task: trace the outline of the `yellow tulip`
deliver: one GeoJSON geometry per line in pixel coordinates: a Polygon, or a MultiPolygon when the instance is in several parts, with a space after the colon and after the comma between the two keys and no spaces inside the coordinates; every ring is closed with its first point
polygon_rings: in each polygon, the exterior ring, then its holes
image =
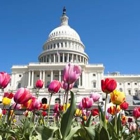
{"type": "Polygon", "coordinates": [[[6,97],[5,96],[2,100],[3,105],[10,105],[11,101],[12,100],[6,97]]]}
{"type": "Polygon", "coordinates": [[[76,109],[75,116],[81,116],[82,114],[82,110],[78,109],[76,109]]]}
{"type": "Polygon", "coordinates": [[[122,92],[115,90],[110,94],[111,102],[114,104],[119,105],[125,101],[125,94],[122,92]]]}
{"type": "Polygon", "coordinates": [[[67,111],[65,110],[68,109],[70,105],[70,103],[66,104],[68,105],[64,104],[63,107],[63,111],[67,111]]]}

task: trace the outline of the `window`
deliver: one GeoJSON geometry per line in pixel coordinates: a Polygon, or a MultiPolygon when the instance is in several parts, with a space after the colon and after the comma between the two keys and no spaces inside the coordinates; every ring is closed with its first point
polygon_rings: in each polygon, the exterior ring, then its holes
{"type": "Polygon", "coordinates": [[[137,85],[137,83],[133,83],[136,85],[137,85]]]}
{"type": "Polygon", "coordinates": [[[47,104],[47,98],[42,98],[42,104],[47,104]]]}
{"type": "Polygon", "coordinates": [[[46,87],[47,89],[49,87],[50,81],[48,81],[46,87]]]}
{"type": "Polygon", "coordinates": [[[39,75],[36,76],[39,77],[39,75]]]}
{"type": "Polygon", "coordinates": [[[93,82],[93,88],[96,88],[96,82],[93,82]]]}
{"type": "Polygon", "coordinates": [[[22,75],[19,75],[20,78],[22,75]]]}
{"type": "Polygon", "coordinates": [[[119,85],[122,85],[122,83],[119,83],[119,85]]]}
{"type": "Polygon", "coordinates": [[[56,98],[55,100],[55,104],[56,103],[60,104],[61,103],[61,99],[60,98],[56,98]]]}
{"type": "Polygon", "coordinates": [[[122,88],[119,89],[122,93],[123,89],[122,88]]]}
{"type": "Polygon", "coordinates": [[[127,84],[130,85],[130,83],[127,84]]]}
{"type": "Polygon", "coordinates": [[[21,83],[18,83],[18,88],[21,88],[21,83]]]}
{"type": "Polygon", "coordinates": [[[96,76],[96,74],[93,74],[93,76],[96,76]]]}
{"type": "Polygon", "coordinates": [[[131,90],[128,90],[128,94],[131,95],[131,90]]]}
{"type": "Polygon", "coordinates": [[[50,77],[49,73],[47,76],[48,77],[50,77]]]}

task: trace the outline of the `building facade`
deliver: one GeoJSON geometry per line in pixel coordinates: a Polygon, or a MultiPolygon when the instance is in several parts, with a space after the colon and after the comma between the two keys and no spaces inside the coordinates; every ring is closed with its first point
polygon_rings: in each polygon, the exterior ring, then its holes
{"type": "MultiPolygon", "coordinates": [[[[75,84],[73,90],[76,94],[77,104],[85,95],[89,95],[92,92],[97,92],[101,93],[101,79],[107,78],[107,77],[116,79],[117,83],[117,88],[121,91],[125,92],[126,95],[135,95],[139,91],[140,85],[140,75],[122,75],[118,72],[111,73],[106,75],[104,73],[104,64],[89,64],[88,61],[89,57],[85,52],[85,46],[81,40],[77,32],[69,26],[68,21],[69,18],[66,14],[66,9],[64,8],[61,18],[61,22],[60,26],[51,31],[46,42],[44,43],[42,52],[38,58],[39,62],[35,63],[30,63],[27,65],[18,65],[20,66],[14,65],[12,66],[11,81],[7,88],[15,92],[18,88],[22,87],[26,87],[30,89],[32,93],[36,93],[35,84],[38,79],[42,79],[45,83],[43,87],[40,92],[39,100],[49,99],[49,94],[47,90],[47,87],[52,80],[55,79],[61,81],[62,79],[62,71],[67,63],[72,63],[80,65],[82,68],[82,74],[79,79],[75,84]]],[[[52,104],[56,103],[56,99],[64,100],[63,99],[64,90],[60,90],[60,92],[54,96],[52,100],[52,104]]]]}

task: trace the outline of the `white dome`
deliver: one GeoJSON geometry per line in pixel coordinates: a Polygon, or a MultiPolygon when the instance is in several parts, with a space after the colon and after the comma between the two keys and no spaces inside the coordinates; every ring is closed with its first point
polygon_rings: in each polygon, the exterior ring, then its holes
{"type": "Polygon", "coordinates": [[[51,31],[51,33],[49,35],[49,40],[51,40],[51,39],[59,37],[61,38],[65,37],[63,38],[69,38],[80,41],[80,37],[76,31],[69,26],[67,25],[60,25],[62,26],[58,27],[51,31]]]}

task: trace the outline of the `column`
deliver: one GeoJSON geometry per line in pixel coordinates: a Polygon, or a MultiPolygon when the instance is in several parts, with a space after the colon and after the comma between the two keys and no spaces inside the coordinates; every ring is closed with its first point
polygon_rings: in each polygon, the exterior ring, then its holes
{"type": "Polygon", "coordinates": [[[32,77],[31,86],[33,89],[34,83],[34,71],[32,71],[32,77]]]}
{"type": "Polygon", "coordinates": [[[40,78],[42,81],[42,71],[40,71],[40,78]]]}
{"type": "Polygon", "coordinates": [[[59,70],[59,81],[61,81],[61,70],[59,70]]]}
{"type": "Polygon", "coordinates": [[[82,71],[82,87],[85,87],[85,73],[86,72],[82,71]]]}
{"type": "Polygon", "coordinates": [[[69,52],[67,55],[67,62],[69,62],[69,52]]]}
{"type": "Polygon", "coordinates": [[[51,53],[49,56],[49,63],[51,63],[51,53]]]}
{"type": "Polygon", "coordinates": [[[71,62],[74,62],[74,55],[72,53],[72,57],[71,62]]]}
{"type": "Polygon", "coordinates": [[[45,71],[43,71],[43,79],[44,85],[43,83],[43,88],[45,88],[45,71]]]}
{"type": "Polygon", "coordinates": [[[81,62],[81,55],[80,57],[80,64],[81,62]]]}
{"type": "Polygon", "coordinates": [[[78,63],[78,55],[76,53],[76,63],[78,63]]]}
{"type": "Polygon", "coordinates": [[[30,87],[30,81],[31,75],[31,71],[29,71],[28,74],[28,87],[30,87]]]}
{"type": "Polygon", "coordinates": [[[53,79],[53,70],[51,70],[51,82],[53,79]]]}

